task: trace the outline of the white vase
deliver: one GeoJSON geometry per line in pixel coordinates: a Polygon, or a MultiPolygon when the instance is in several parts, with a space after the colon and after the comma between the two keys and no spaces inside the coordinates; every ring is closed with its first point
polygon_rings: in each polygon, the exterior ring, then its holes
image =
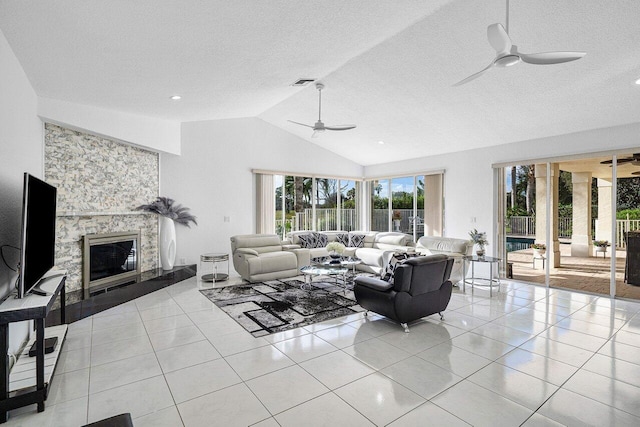
{"type": "Polygon", "coordinates": [[[175,224],[173,220],[167,217],[159,216],[160,224],[160,232],[159,237],[161,265],[164,270],[171,270],[174,266],[176,251],[176,239],[175,224]]]}

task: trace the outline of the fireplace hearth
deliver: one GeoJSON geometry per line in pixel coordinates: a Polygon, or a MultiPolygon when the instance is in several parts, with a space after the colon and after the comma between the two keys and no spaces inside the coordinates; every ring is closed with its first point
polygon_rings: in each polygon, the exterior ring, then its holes
{"type": "Polygon", "coordinates": [[[140,262],[140,252],[141,232],[124,232],[100,234],[90,234],[84,236],[83,260],[83,281],[84,297],[88,299],[91,295],[109,288],[131,282],[135,282],[141,271],[140,262]]]}

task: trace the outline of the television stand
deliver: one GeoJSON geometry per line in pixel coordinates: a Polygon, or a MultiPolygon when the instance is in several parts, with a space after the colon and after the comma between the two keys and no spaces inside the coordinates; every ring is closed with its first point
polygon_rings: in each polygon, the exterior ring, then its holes
{"type": "Polygon", "coordinates": [[[10,410],[36,403],[38,412],[44,411],[50,385],[67,329],[65,322],[65,287],[66,275],[49,277],[42,280],[39,286],[46,296],[38,295],[32,293],[20,299],[9,298],[0,304],[0,353],[4,359],[0,364],[0,423],[6,422],[10,410]],[[22,351],[13,367],[9,371],[9,323],[34,320],[36,336],[30,340],[22,351]],[[61,299],[60,312],[63,325],[45,329],[45,319],[59,293],[61,299]],[[45,335],[48,337],[58,337],[58,345],[52,353],[45,355],[45,335]],[[34,342],[36,347],[35,366],[32,359],[28,355],[29,351],[34,342]]]}
{"type": "Polygon", "coordinates": [[[35,287],[29,292],[35,295],[42,296],[46,296],[50,295],[49,293],[45,291],[38,288],[39,287],[35,287]]]}

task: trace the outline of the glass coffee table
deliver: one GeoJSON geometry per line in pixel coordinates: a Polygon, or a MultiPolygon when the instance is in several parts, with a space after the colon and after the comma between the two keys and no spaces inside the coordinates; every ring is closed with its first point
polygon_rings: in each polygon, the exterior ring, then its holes
{"type": "Polygon", "coordinates": [[[323,275],[330,276],[334,276],[336,284],[338,276],[342,276],[343,283],[343,287],[345,294],[348,289],[348,285],[352,284],[355,274],[356,265],[361,264],[363,261],[355,257],[338,257],[325,256],[321,257],[311,258],[311,266],[302,267],[300,271],[305,276],[305,286],[311,287],[312,276],[318,276],[323,275]],[[309,275],[309,281],[308,286],[306,279],[309,275]]]}
{"type": "Polygon", "coordinates": [[[346,294],[346,275],[349,271],[349,268],[340,265],[334,266],[327,266],[320,264],[301,267],[300,270],[304,277],[304,282],[299,288],[308,290],[312,289],[312,284],[313,276],[330,276],[334,277],[336,286],[338,285],[338,276],[342,276],[343,282],[343,287],[346,294]],[[309,279],[307,284],[307,278],[309,279]]]}
{"type": "Polygon", "coordinates": [[[319,257],[311,259],[312,264],[319,265],[332,268],[338,268],[342,267],[347,268],[351,270],[352,276],[355,276],[356,265],[361,264],[362,260],[356,257],[349,257],[345,256],[335,257],[328,256],[326,257],[319,257]]]}

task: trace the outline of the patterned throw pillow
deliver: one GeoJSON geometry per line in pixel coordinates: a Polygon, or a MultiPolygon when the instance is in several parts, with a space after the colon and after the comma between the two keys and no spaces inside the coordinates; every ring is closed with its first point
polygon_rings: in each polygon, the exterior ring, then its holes
{"type": "Polygon", "coordinates": [[[365,234],[351,234],[350,236],[349,247],[361,248],[364,247],[365,234]]]}
{"type": "Polygon", "coordinates": [[[397,252],[392,255],[389,261],[388,265],[386,266],[385,270],[382,274],[382,280],[389,281],[387,282],[393,283],[396,269],[410,258],[419,256],[421,255],[417,253],[413,253],[397,252]]]}
{"type": "Polygon", "coordinates": [[[310,233],[306,234],[301,234],[298,236],[301,248],[315,248],[316,246],[316,238],[313,233],[310,233]]]}
{"type": "Polygon", "coordinates": [[[316,239],[316,242],[315,247],[318,248],[323,248],[327,246],[328,244],[328,237],[327,235],[322,233],[315,232],[313,233],[316,239]]]}
{"type": "Polygon", "coordinates": [[[350,246],[349,245],[349,234],[347,233],[339,233],[341,234],[336,234],[336,240],[337,242],[342,244],[346,247],[350,246]]]}

